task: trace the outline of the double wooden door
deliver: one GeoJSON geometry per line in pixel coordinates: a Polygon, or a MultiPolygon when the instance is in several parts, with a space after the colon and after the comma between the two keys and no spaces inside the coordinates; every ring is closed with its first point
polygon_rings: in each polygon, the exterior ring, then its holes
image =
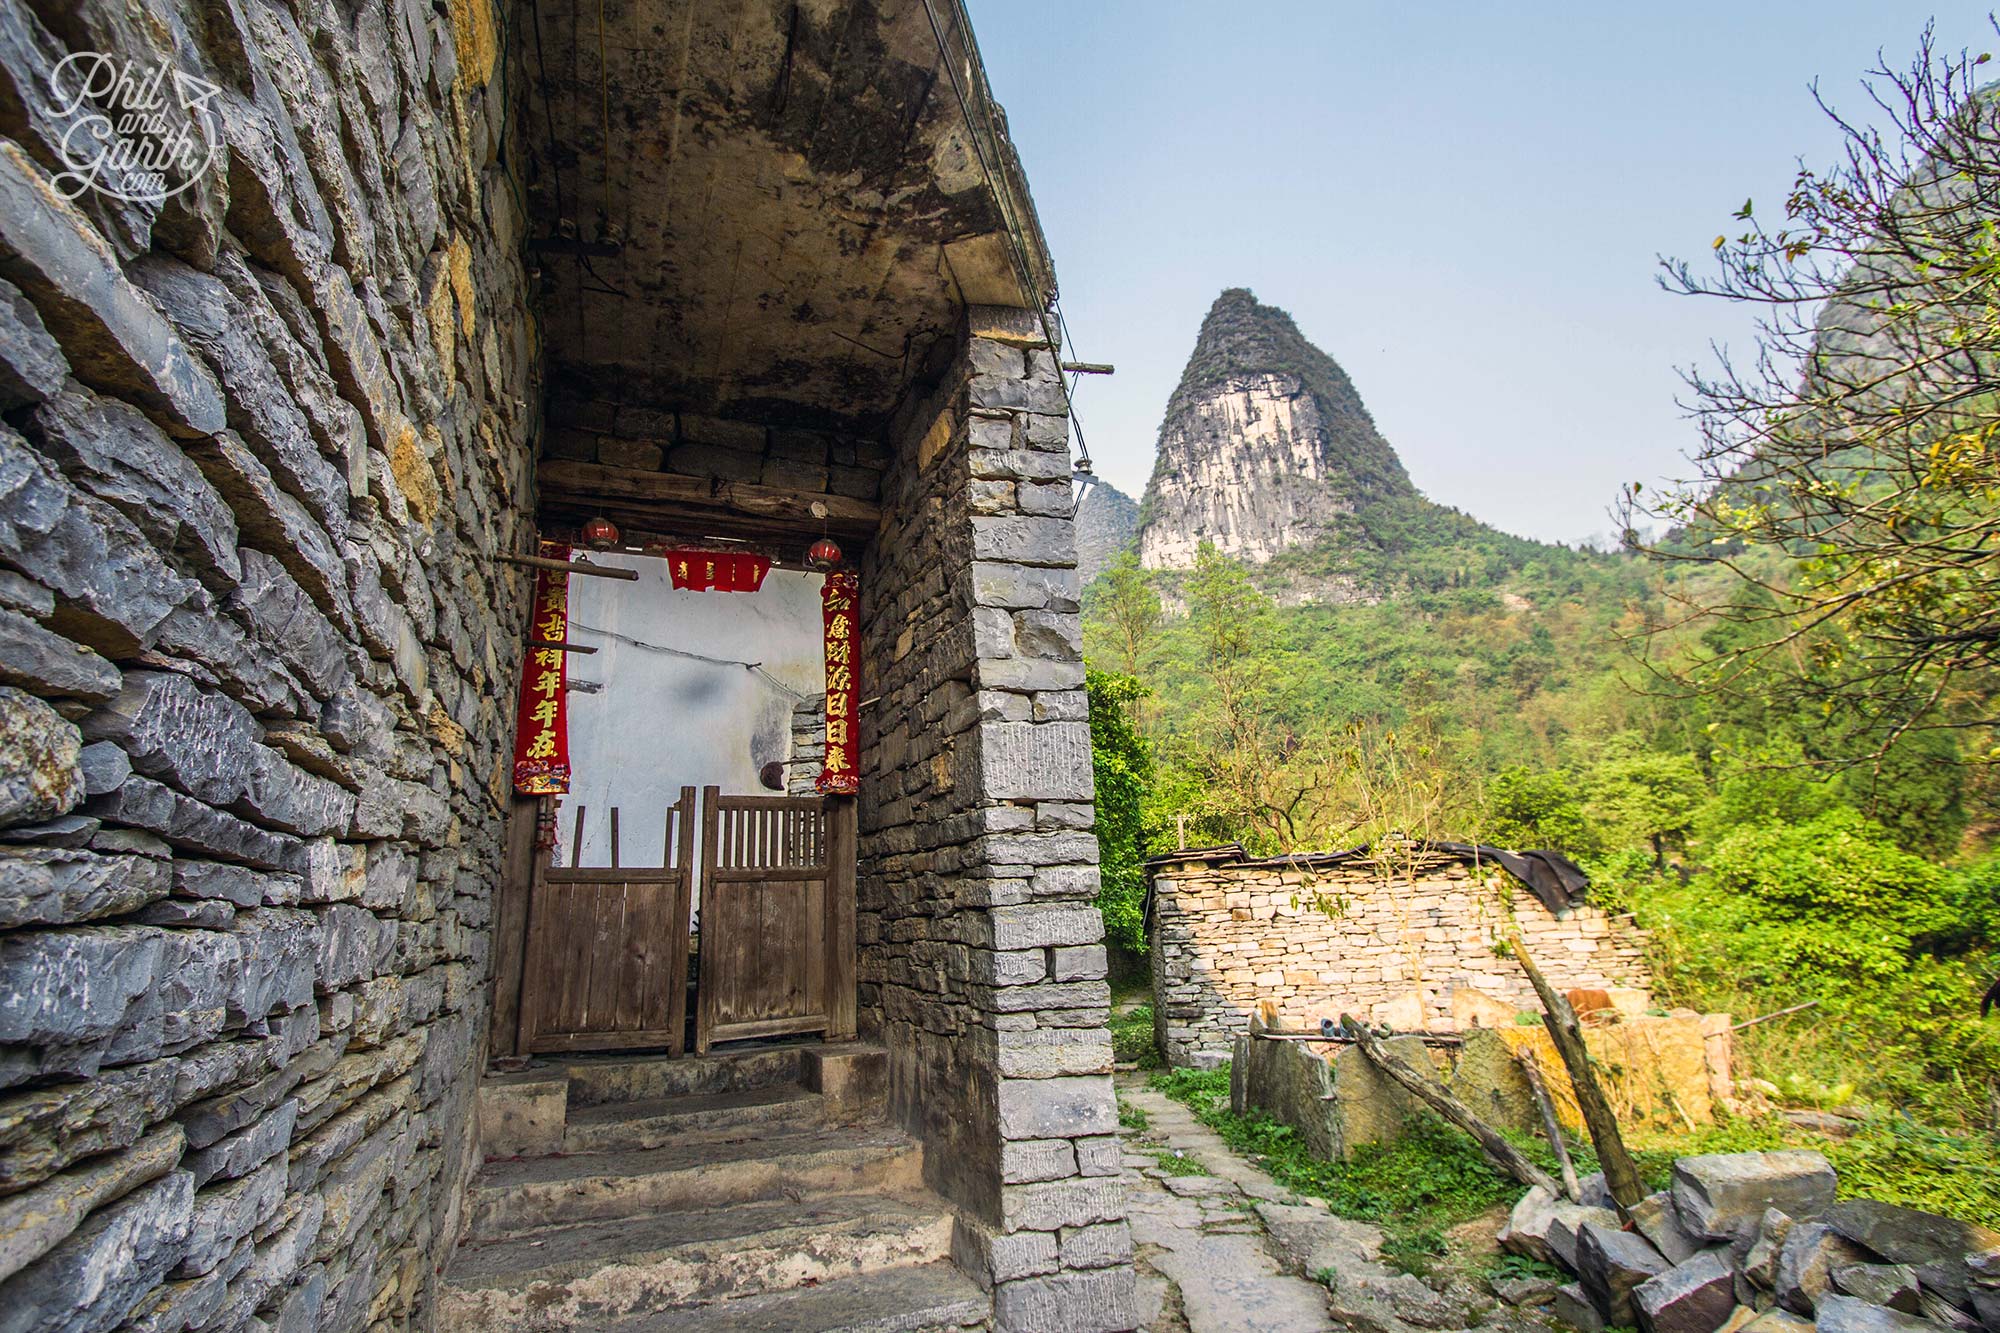
{"type": "MultiPolygon", "coordinates": [[[[696,1050],[704,1052],[715,1042],[817,1031],[832,1039],[855,1035],[854,893],[855,803],[851,798],[724,795],[717,787],[686,788],[668,813],[660,866],[620,866],[617,810],[611,811],[611,867],[555,868],[537,856],[528,896],[517,1047],[522,1053],[660,1048],[678,1056],[685,1049],[691,938],[700,950],[694,973],[696,1050]],[[699,921],[698,936],[690,936],[690,916],[699,921]]],[[[580,851],[583,810],[579,809],[576,849],[580,851]]]]}

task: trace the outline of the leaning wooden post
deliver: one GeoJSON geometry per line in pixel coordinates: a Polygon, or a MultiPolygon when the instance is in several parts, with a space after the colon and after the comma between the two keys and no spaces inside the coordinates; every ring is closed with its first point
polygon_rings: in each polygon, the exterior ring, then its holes
{"type": "Polygon", "coordinates": [[[1607,1187],[1622,1217],[1645,1196],[1645,1190],[1611,1108],[1595,1076],[1577,1017],[1566,999],[1555,992],[1532,961],[1518,935],[1512,935],[1508,942],[1543,1005],[1545,1024],[1570,1077],[1576,1099],[1605,1176],[1607,1187]]]}
{"type": "Polygon", "coordinates": [[[1558,1161],[1563,1180],[1565,1194],[1573,1202],[1581,1202],[1580,1184],[1549,1093],[1534,1054],[1530,1051],[1519,1054],[1518,1059],[1543,1123],[1546,1136],[1558,1161]]]}
{"type": "Polygon", "coordinates": [[[1448,1121],[1472,1136],[1492,1163],[1522,1183],[1547,1189],[1553,1195],[1558,1191],[1555,1181],[1461,1102],[1432,1081],[1426,1079],[1385,1048],[1381,1040],[1346,1013],[1340,1016],[1343,1033],[1352,1038],[1365,1059],[1448,1121]]]}

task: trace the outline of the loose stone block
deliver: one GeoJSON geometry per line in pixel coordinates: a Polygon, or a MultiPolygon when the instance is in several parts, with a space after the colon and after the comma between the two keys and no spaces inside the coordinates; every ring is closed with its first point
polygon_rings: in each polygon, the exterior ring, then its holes
{"type": "Polygon", "coordinates": [[[1814,1218],[1833,1202],[1836,1184],[1834,1172],[1823,1155],[1811,1151],[1789,1150],[1774,1152],[1719,1154],[1681,1158],[1675,1162],[1672,1189],[1676,1212],[1690,1232],[1710,1240],[1743,1240],[1752,1235],[1767,1209],[1776,1208],[1795,1218],[1814,1218]]]}
{"type": "Polygon", "coordinates": [[[1630,1326],[1636,1322],[1631,1293],[1636,1287],[1668,1270],[1670,1264],[1640,1236],[1595,1223],[1586,1223],[1579,1229],[1576,1266],[1583,1286],[1606,1321],[1610,1326],[1630,1326]]]}
{"type": "Polygon", "coordinates": [[[1734,1275],[1728,1264],[1713,1251],[1704,1251],[1670,1269],[1637,1285],[1631,1292],[1631,1301],[1642,1327],[1652,1333],[1713,1333],[1735,1307],[1734,1275]]]}

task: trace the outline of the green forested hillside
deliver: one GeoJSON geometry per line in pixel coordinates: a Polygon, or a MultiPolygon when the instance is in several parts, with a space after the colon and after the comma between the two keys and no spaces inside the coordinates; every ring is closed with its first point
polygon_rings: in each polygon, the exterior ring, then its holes
{"type": "Polygon", "coordinates": [[[1573,550],[1510,537],[1415,497],[1366,507],[1322,543],[1250,569],[1204,551],[1193,571],[1147,573],[1127,555],[1085,590],[1085,636],[1098,750],[1108,926],[1126,949],[1142,949],[1139,860],[1175,844],[1238,840],[1265,853],[1347,846],[1395,833],[1564,850],[1586,864],[1600,902],[1636,911],[1655,938],[1666,1001],[1747,1014],[1818,998],[1823,1012],[1745,1032],[1749,1064],[1803,1102],[1868,1096],[1952,1123],[1984,1123],[2000,1063],[2000,1019],[1981,1024],[1976,998],[2000,963],[2000,862],[1983,852],[1991,808],[1978,769],[1962,766],[1948,733],[1915,733],[1883,758],[1857,763],[1838,726],[1740,690],[1725,699],[1694,696],[1652,667],[1714,646],[1671,620],[1713,571],[1682,571],[1635,554],[1573,550]],[[1284,604],[1297,584],[1334,575],[1365,583],[1379,599],[1363,604],[1284,604]]]}

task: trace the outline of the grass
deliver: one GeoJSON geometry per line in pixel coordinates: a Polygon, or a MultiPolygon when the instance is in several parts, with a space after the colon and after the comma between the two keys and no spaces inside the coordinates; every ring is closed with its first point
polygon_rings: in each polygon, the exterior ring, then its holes
{"type": "Polygon", "coordinates": [[[1275,1180],[1297,1193],[1326,1199],[1336,1215],[1377,1224],[1384,1231],[1383,1259],[1406,1271],[1425,1274],[1445,1255],[1445,1231],[1519,1197],[1521,1186],[1491,1168],[1471,1141],[1428,1116],[1413,1120],[1408,1135],[1394,1144],[1364,1147],[1346,1162],[1327,1162],[1313,1157],[1294,1130],[1260,1114],[1236,1116],[1228,1108],[1228,1068],[1212,1070],[1172,1070],[1152,1076],[1151,1086],[1185,1104],[1236,1151],[1257,1161],[1275,1180]]]}
{"type": "Polygon", "coordinates": [[[1208,1176],[1213,1174],[1209,1169],[1197,1160],[1172,1149],[1143,1148],[1146,1153],[1154,1158],[1162,1172],[1167,1175],[1182,1177],[1208,1176]]]}
{"type": "Polygon", "coordinates": [[[1826,1138],[1775,1120],[1735,1121],[1677,1136],[1635,1136],[1631,1145],[1643,1175],[1655,1189],[1664,1186],[1676,1156],[1805,1147],[1822,1152],[1836,1170],[1841,1197],[1871,1198],[1990,1226],[2000,1214],[2000,1141],[1984,1134],[1960,1134],[1923,1125],[1901,1115],[1886,1115],[1859,1122],[1854,1135],[1845,1139],[1826,1138]]]}
{"type": "MultiPolygon", "coordinates": [[[[1260,1113],[1240,1117],[1229,1111],[1227,1066],[1212,1070],[1172,1070],[1152,1075],[1151,1086],[1185,1104],[1226,1142],[1296,1193],[1324,1198],[1338,1216],[1373,1223],[1384,1230],[1383,1258],[1406,1271],[1425,1276],[1445,1256],[1445,1232],[1498,1205],[1512,1206],[1525,1189],[1489,1165],[1472,1140],[1427,1114],[1413,1118],[1397,1143],[1362,1147],[1345,1163],[1314,1158],[1294,1130],[1260,1113]]],[[[1902,1117],[1886,1116],[1862,1122],[1850,1139],[1828,1139],[1775,1120],[1733,1121],[1681,1135],[1632,1134],[1629,1145],[1649,1189],[1665,1188],[1676,1156],[1808,1147],[1824,1153],[1839,1175],[1841,1197],[1867,1197],[1987,1225],[2000,1215],[2000,1140],[1933,1129],[1902,1117]]],[[[1553,1154],[1542,1140],[1509,1134],[1516,1146],[1553,1174],[1553,1154]]],[[[1580,1175],[1598,1169],[1589,1144],[1574,1143],[1570,1153],[1580,1175]]],[[[1504,1267],[1517,1261],[1508,1257],[1496,1260],[1488,1275],[1541,1276],[1504,1267]]]]}
{"type": "Polygon", "coordinates": [[[1151,1006],[1142,1004],[1122,1013],[1114,1011],[1108,1025],[1111,1033],[1114,1059],[1121,1063],[1135,1063],[1140,1069],[1158,1069],[1164,1065],[1155,1043],[1154,1012],[1151,1006]]]}
{"type": "Polygon", "coordinates": [[[1129,1103],[1121,1094],[1116,1099],[1118,1114],[1118,1122],[1121,1127],[1141,1133],[1148,1128],[1149,1120],[1144,1110],[1129,1103]]]}

